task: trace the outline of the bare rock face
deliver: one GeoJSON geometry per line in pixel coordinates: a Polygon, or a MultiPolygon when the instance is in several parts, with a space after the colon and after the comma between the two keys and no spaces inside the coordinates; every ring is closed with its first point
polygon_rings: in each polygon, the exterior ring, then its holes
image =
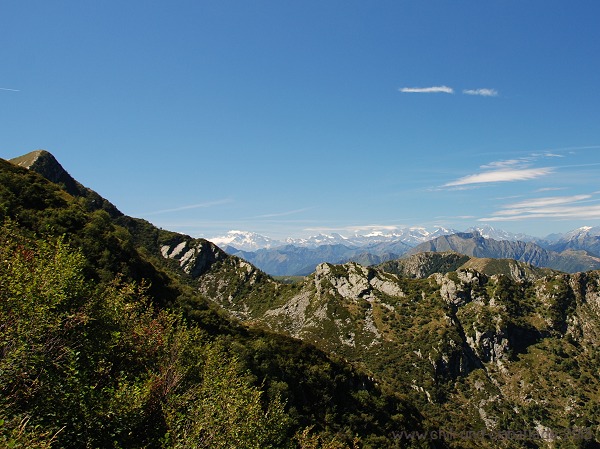
{"type": "Polygon", "coordinates": [[[201,239],[184,240],[168,245],[161,246],[161,253],[164,258],[177,260],[183,271],[195,278],[201,275],[209,269],[211,265],[218,261],[229,257],[215,245],[205,240],[201,239]]]}
{"type": "Polygon", "coordinates": [[[394,297],[403,297],[405,294],[397,283],[397,277],[390,274],[385,274],[379,271],[364,267],[356,263],[351,262],[343,265],[333,265],[325,263],[321,264],[316,267],[314,282],[318,289],[324,279],[332,285],[335,293],[346,299],[373,299],[381,294],[394,297]]]}
{"type": "Polygon", "coordinates": [[[344,298],[353,299],[357,299],[366,296],[370,293],[371,287],[367,278],[368,273],[368,269],[357,264],[352,263],[341,266],[345,269],[339,275],[332,271],[331,265],[327,264],[321,264],[316,268],[315,275],[315,284],[320,284],[324,278],[333,286],[337,293],[344,298]]]}
{"type": "Polygon", "coordinates": [[[509,340],[502,330],[481,332],[475,328],[475,337],[466,336],[466,342],[473,350],[480,360],[484,363],[492,362],[498,364],[507,359],[507,355],[510,349],[509,340]]]}
{"type": "Polygon", "coordinates": [[[453,306],[458,307],[462,306],[474,299],[477,299],[477,290],[485,281],[485,276],[473,270],[460,270],[452,274],[444,274],[436,273],[431,276],[440,287],[440,295],[445,302],[453,306]]]}

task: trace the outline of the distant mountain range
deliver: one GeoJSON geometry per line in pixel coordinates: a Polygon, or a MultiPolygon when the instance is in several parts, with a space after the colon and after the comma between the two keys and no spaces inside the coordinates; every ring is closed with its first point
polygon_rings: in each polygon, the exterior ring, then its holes
{"type": "Polygon", "coordinates": [[[538,267],[544,267],[571,273],[596,269],[600,269],[600,258],[581,248],[569,248],[560,252],[552,251],[532,242],[487,239],[477,232],[469,233],[459,233],[447,236],[443,236],[421,244],[409,250],[406,254],[410,255],[428,251],[437,252],[452,251],[469,256],[502,259],[512,259],[531,264],[538,267]]]}
{"type": "Polygon", "coordinates": [[[567,272],[583,271],[600,268],[600,227],[582,227],[564,234],[554,234],[542,239],[523,234],[513,233],[487,226],[473,227],[464,232],[438,227],[431,229],[412,227],[388,233],[377,232],[363,235],[357,234],[348,237],[337,234],[321,234],[304,239],[275,240],[255,233],[240,231],[230,231],[227,235],[210,239],[214,243],[220,246],[228,253],[245,259],[272,276],[309,275],[319,263],[345,263],[351,261],[367,265],[375,265],[419,252],[435,252],[452,251],[474,257],[497,258],[509,258],[529,263],[539,267],[545,267],[567,272]]]}
{"type": "Polygon", "coordinates": [[[394,243],[401,242],[411,247],[442,235],[454,234],[458,231],[441,227],[436,227],[429,229],[418,227],[408,227],[390,233],[376,232],[365,234],[356,234],[346,237],[338,233],[320,234],[306,238],[288,238],[284,240],[277,240],[251,232],[233,230],[222,236],[213,237],[208,239],[219,246],[224,247],[229,246],[244,251],[256,251],[262,249],[270,249],[292,245],[298,247],[316,248],[325,245],[343,245],[351,248],[355,248],[384,243],[394,243]]]}

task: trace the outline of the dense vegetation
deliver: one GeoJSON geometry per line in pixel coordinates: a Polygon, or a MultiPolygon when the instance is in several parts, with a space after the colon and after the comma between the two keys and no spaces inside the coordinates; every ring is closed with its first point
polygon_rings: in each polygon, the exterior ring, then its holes
{"type": "Polygon", "coordinates": [[[201,328],[185,326],[181,316],[172,312],[154,310],[141,287],[116,280],[101,287],[88,283],[83,275],[85,259],[67,247],[63,241],[28,240],[10,222],[0,229],[0,260],[4,261],[0,273],[0,311],[2,355],[0,362],[1,408],[4,438],[26,448],[43,441],[67,447],[230,447],[231,442],[238,446],[262,448],[281,445],[289,424],[281,402],[275,399],[264,404],[261,391],[254,386],[237,361],[218,340],[210,341],[201,328]]]}

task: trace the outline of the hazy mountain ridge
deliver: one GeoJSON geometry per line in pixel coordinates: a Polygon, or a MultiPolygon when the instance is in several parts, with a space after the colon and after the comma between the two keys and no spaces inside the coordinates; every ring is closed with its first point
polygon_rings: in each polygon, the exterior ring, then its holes
{"type": "MultiPolygon", "coordinates": [[[[600,251],[600,232],[588,227],[573,231],[552,242],[521,234],[511,233],[488,226],[484,226],[462,233],[441,228],[431,232],[421,228],[406,228],[405,233],[380,234],[364,236],[343,237],[338,234],[316,236],[311,240],[313,244],[306,244],[307,240],[302,240],[301,244],[292,243],[249,251],[241,250],[231,245],[224,247],[225,252],[243,258],[273,276],[289,275],[307,275],[314,271],[315,267],[321,263],[342,263],[353,261],[366,265],[374,265],[420,252],[435,251],[453,251],[471,256],[487,258],[508,258],[530,263],[536,266],[550,268],[568,272],[583,271],[600,268],[600,259],[595,254],[600,251]],[[345,242],[332,244],[314,244],[322,241],[345,242]],[[415,246],[405,242],[421,242],[415,246]],[[405,241],[399,240],[401,234],[405,241]]],[[[255,247],[266,238],[248,233],[241,233],[247,247],[255,247]]]]}
{"type": "Polygon", "coordinates": [[[317,265],[324,262],[333,263],[342,263],[350,261],[363,262],[367,264],[377,264],[387,260],[395,259],[408,250],[410,247],[400,241],[392,244],[381,243],[357,247],[338,244],[326,244],[315,247],[288,245],[267,249],[261,249],[254,251],[241,251],[230,246],[223,248],[227,253],[244,259],[273,276],[298,275],[304,276],[314,272],[317,265]]]}
{"type": "Polygon", "coordinates": [[[424,252],[411,255],[404,258],[385,262],[375,267],[383,271],[410,278],[423,279],[435,274],[445,274],[453,271],[471,269],[488,276],[499,275],[504,275],[517,282],[537,280],[546,276],[560,274],[560,272],[546,268],[540,268],[524,262],[520,262],[512,259],[477,258],[454,252],[424,252]]]}
{"type": "MultiPolygon", "coordinates": [[[[388,232],[379,231],[362,234],[357,233],[347,236],[343,236],[339,233],[319,234],[305,238],[295,238],[289,237],[283,240],[278,240],[253,232],[234,230],[230,231],[224,235],[215,237],[208,237],[209,240],[222,247],[228,246],[243,251],[256,251],[262,249],[272,249],[285,246],[290,246],[315,248],[325,245],[341,244],[350,248],[402,243],[409,247],[413,247],[441,236],[455,234],[461,232],[454,229],[450,229],[438,226],[429,229],[421,227],[408,227],[388,232]]],[[[498,240],[521,241],[545,241],[539,238],[520,233],[514,233],[495,228],[488,225],[477,227],[472,227],[463,232],[479,232],[483,237],[498,240]]]]}
{"type": "Polygon", "coordinates": [[[544,246],[553,251],[562,252],[568,250],[581,250],[589,252],[592,256],[600,257],[600,227],[582,227],[564,234],[559,238],[552,242],[543,242],[544,246]]]}
{"type": "Polygon", "coordinates": [[[486,258],[513,259],[531,264],[540,267],[550,268],[571,273],[596,269],[600,269],[600,258],[589,255],[584,252],[564,251],[560,253],[546,249],[532,242],[510,241],[501,241],[485,238],[478,232],[459,233],[448,236],[443,236],[421,244],[409,250],[406,254],[409,255],[427,251],[440,252],[451,251],[475,257],[486,258]]]}
{"type": "Polygon", "coordinates": [[[221,247],[227,246],[244,251],[256,251],[262,249],[275,249],[289,246],[315,248],[326,245],[343,245],[350,248],[355,248],[379,245],[404,243],[408,248],[441,235],[451,234],[458,231],[441,227],[435,227],[430,230],[413,226],[387,233],[383,232],[371,232],[367,234],[356,233],[349,236],[343,236],[339,233],[321,234],[314,235],[307,238],[294,238],[290,237],[283,240],[276,240],[253,232],[243,231],[229,231],[226,235],[207,238],[221,247]]]}

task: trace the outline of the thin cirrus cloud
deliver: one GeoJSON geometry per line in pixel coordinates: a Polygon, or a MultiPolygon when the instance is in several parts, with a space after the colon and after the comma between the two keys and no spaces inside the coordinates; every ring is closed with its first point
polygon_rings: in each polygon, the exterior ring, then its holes
{"type": "Polygon", "coordinates": [[[453,187],[477,184],[501,182],[512,182],[517,181],[530,180],[544,176],[553,173],[554,169],[550,167],[544,167],[540,168],[506,169],[493,170],[466,176],[445,184],[444,187],[453,187]]]}
{"type": "Polygon", "coordinates": [[[375,232],[380,231],[396,231],[402,228],[402,226],[396,225],[358,225],[356,226],[327,227],[315,227],[305,228],[304,231],[317,232],[340,232],[344,231],[346,232],[357,233],[363,231],[375,232]]]}
{"type": "Polygon", "coordinates": [[[444,86],[420,87],[404,87],[399,89],[400,92],[405,93],[442,93],[453,94],[454,90],[449,87],[444,85],[444,86]]]}
{"type": "Polygon", "coordinates": [[[560,196],[540,198],[526,200],[506,205],[505,208],[527,210],[536,210],[536,208],[574,203],[589,199],[592,196],[588,194],[580,194],[582,195],[560,196]]]}
{"type": "Polygon", "coordinates": [[[182,206],[174,208],[155,211],[148,213],[143,215],[155,215],[167,213],[177,212],[194,209],[210,207],[225,204],[230,203],[234,200],[228,199],[223,199],[219,200],[211,201],[197,204],[182,206]]]}
{"type": "Polygon", "coordinates": [[[523,201],[506,205],[489,217],[477,219],[479,221],[517,221],[533,219],[600,219],[600,205],[594,200],[592,195],[586,194],[581,195],[561,196],[538,198],[523,201]]]}
{"type": "MultiPolygon", "coordinates": [[[[451,87],[444,85],[440,86],[422,87],[403,87],[399,89],[400,92],[405,93],[441,93],[454,94],[455,90],[451,87]]],[[[487,88],[480,88],[476,89],[465,89],[461,92],[466,95],[476,96],[491,97],[495,97],[499,95],[497,89],[487,88]]]]}
{"type": "Polygon", "coordinates": [[[251,218],[261,219],[259,218],[271,218],[287,216],[296,214],[308,211],[314,208],[310,208],[305,208],[292,210],[283,212],[265,214],[256,216],[251,218]]]}
{"type": "Polygon", "coordinates": [[[498,91],[494,89],[486,88],[480,88],[478,89],[468,89],[462,90],[463,94],[477,96],[491,97],[495,97],[498,96],[498,91]]]}

